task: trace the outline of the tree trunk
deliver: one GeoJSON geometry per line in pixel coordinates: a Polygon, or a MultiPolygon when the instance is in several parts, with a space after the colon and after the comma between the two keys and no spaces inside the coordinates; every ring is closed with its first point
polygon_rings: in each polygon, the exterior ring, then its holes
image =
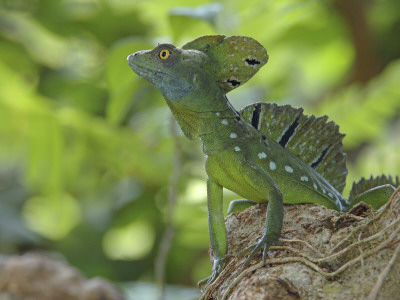
{"type": "MultiPolygon", "coordinates": [[[[347,213],[336,212],[319,205],[308,204],[298,205],[285,205],[284,221],[281,239],[282,245],[270,248],[265,266],[261,259],[261,253],[253,260],[252,265],[242,272],[242,265],[247,256],[240,258],[232,258],[215,282],[207,288],[201,299],[305,299],[309,300],[316,299],[400,299],[400,187],[392,196],[388,203],[378,211],[374,211],[365,204],[360,204],[347,213]]],[[[226,220],[228,235],[228,248],[230,253],[234,254],[254,243],[262,236],[264,229],[266,206],[259,204],[242,212],[230,215],[226,220]]]]}

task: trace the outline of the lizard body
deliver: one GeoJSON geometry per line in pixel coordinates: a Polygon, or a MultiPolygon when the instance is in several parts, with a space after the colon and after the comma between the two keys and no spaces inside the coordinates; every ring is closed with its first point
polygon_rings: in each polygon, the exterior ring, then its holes
{"type": "Polygon", "coordinates": [[[247,81],[267,62],[268,56],[264,48],[256,41],[250,38],[244,37],[204,36],[179,48],[167,43],[159,45],[152,50],[137,52],[128,56],[128,62],[133,71],[153,84],[160,90],[185,135],[190,139],[200,138],[203,143],[203,151],[206,155],[207,188],[210,243],[214,258],[213,270],[208,282],[212,282],[223,268],[227,250],[227,241],[222,202],[222,191],[224,187],[233,191],[247,200],[232,201],[228,213],[242,209],[256,203],[268,202],[265,233],[258,243],[250,247],[252,251],[245,262],[244,267],[259,249],[263,249],[263,257],[265,261],[268,248],[278,242],[282,226],[283,212],[283,203],[317,203],[336,210],[345,211],[361,200],[371,204],[377,203],[375,198],[379,198],[378,206],[386,202],[398,181],[385,177],[373,178],[354,185],[356,191],[348,201],[341,194],[347,172],[344,163],[345,156],[341,151],[341,137],[334,122],[326,123],[326,118],[307,117],[302,114],[302,110],[265,103],[254,104],[237,113],[226,97],[226,93],[247,81]],[[375,187],[367,192],[365,186],[375,187]],[[318,137],[310,144],[309,140],[318,137]],[[279,117],[280,122],[274,122],[279,117]]]}

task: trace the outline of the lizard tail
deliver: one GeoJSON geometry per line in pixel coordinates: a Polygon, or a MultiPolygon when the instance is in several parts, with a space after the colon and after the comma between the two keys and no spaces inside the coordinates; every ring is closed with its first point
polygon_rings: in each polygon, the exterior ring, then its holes
{"type": "Polygon", "coordinates": [[[363,193],[373,188],[385,185],[390,185],[394,187],[396,187],[400,185],[400,181],[398,176],[397,175],[394,179],[392,176],[391,176],[382,175],[374,177],[372,175],[369,179],[362,178],[356,182],[354,182],[350,191],[349,198],[348,198],[350,202],[354,199],[356,198],[363,193]]]}

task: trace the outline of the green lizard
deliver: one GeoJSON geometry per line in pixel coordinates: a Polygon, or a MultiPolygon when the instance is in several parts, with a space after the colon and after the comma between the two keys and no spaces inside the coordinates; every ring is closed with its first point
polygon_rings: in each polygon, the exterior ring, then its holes
{"type": "Polygon", "coordinates": [[[252,251],[245,262],[245,268],[256,253],[263,248],[263,257],[265,261],[268,248],[278,243],[282,226],[283,212],[283,203],[293,204],[300,203],[316,203],[340,211],[346,211],[358,202],[363,201],[377,209],[386,202],[399,183],[398,177],[393,181],[391,177],[381,176],[376,178],[364,179],[354,184],[348,200],[342,196],[347,170],[345,166],[345,156],[342,152],[342,141],[343,135],[338,132],[338,126],[328,121],[326,116],[319,118],[303,115],[302,109],[265,103],[258,103],[248,106],[238,113],[226,99],[226,93],[241,85],[251,78],[269,60],[265,48],[252,38],[238,36],[228,37],[218,35],[201,37],[180,48],[170,44],[160,44],[152,50],[140,51],[129,55],[127,60],[133,71],[157,87],[161,92],[185,135],[190,139],[200,138],[203,143],[203,151],[207,157],[206,161],[209,235],[214,260],[212,274],[208,279],[207,285],[211,283],[223,269],[227,255],[227,239],[223,209],[223,187],[233,191],[246,199],[231,202],[227,213],[242,210],[257,203],[268,202],[265,231],[260,241],[244,251],[252,251]]]}

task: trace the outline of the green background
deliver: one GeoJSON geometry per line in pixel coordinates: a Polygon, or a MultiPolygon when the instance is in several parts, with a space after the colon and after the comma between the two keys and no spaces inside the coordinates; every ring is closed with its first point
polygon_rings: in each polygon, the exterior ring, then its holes
{"type": "MultiPolygon", "coordinates": [[[[189,142],[171,120],[171,115],[160,94],[154,87],[131,71],[126,60],[127,55],[138,50],[149,49],[162,42],[170,42],[180,46],[202,35],[215,34],[252,36],[266,47],[270,57],[268,64],[244,86],[227,95],[237,109],[257,101],[275,102],[304,108],[306,114],[327,115],[339,125],[341,132],[346,133],[343,146],[348,154],[349,174],[345,196],[352,181],[371,174],[400,174],[400,2],[396,0],[365,1],[361,0],[317,1],[283,0],[210,1],[144,0],[0,0],[0,252],[5,255],[37,250],[58,252],[88,277],[102,276],[117,282],[155,282],[155,270],[163,270],[155,262],[166,227],[174,231],[166,257],[166,282],[175,285],[194,286],[197,281],[209,275],[208,240],[204,159],[199,141],[189,142]]],[[[232,193],[226,192],[227,201],[236,198],[232,193]]]]}

